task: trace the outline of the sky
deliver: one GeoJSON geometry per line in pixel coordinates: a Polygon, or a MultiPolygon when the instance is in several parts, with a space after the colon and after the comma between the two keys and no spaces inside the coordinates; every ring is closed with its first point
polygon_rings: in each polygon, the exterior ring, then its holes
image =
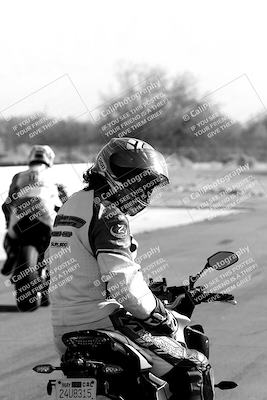
{"type": "Polygon", "coordinates": [[[101,105],[101,93],[113,93],[116,82],[116,73],[128,65],[145,64],[148,68],[158,66],[163,68],[169,76],[174,76],[187,72],[192,73],[194,84],[200,97],[212,92],[228,113],[241,119],[251,118],[258,113],[266,112],[267,100],[267,59],[266,54],[267,6],[264,1],[215,1],[203,0],[199,1],[145,0],[96,0],[52,0],[12,0],[8,2],[0,0],[1,6],[0,42],[1,56],[0,80],[1,84],[0,99],[0,110],[4,118],[25,113],[45,112],[61,117],[71,116],[78,117],[85,114],[101,105]]]}

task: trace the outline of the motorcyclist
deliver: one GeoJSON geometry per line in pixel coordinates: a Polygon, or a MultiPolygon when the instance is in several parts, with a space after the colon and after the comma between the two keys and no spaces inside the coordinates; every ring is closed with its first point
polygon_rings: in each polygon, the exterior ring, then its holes
{"type": "MultiPolygon", "coordinates": [[[[65,350],[60,337],[67,332],[85,329],[114,329],[109,316],[122,306],[135,317],[143,322],[145,326],[159,332],[174,336],[177,329],[178,323],[172,312],[166,309],[163,303],[153,295],[143,277],[140,266],[135,261],[137,243],[131,235],[127,215],[134,216],[148,206],[154,189],[169,183],[167,167],[163,156],[147,143],[133,138],[114,138],[98,153],[95,164],[84,174],[84,181],[89,185],[73,195],[61,208],[56,218],[50,243],[46,256],[49,261],[51,275],[55,276],[57,271],[61,272],[65,269],[64,279],[51,286],[52,322],[56,347],[61,355],[65,350]],[[70,249],[60,259],[56,256],[62,248],[70,249]],[[118,296],[118,288],[123,295],[118,296]],[[66,283],[66,278],[69,273],[69,278],[66,283]]],[[[181,395],[181,383],[177,387],[177,371],[173,371],[173,367],[154,353],[150,352],[153,362],[153,373],[168,380],[175,397],[178,389],[181,395]]],[[[187,355],[206,368],[208,364],[206,357],[196,351],[192,352],[188,351],[187,355]]],[[[181,351],[185,351],[181,344],[181,351]]]]}
{"type": "Polygon", "coordinates": [[[49,243],[51,230],[56,213],[55,212],[67,198],[67,194],[64,185],[55,183],[51,169],[53,165],[55,154],[53,150],[47,145],[36,145],[31,148],[28,161],[29,167],[26,171],[18,172],[13,178],[9,189],[8,196],[2,206],[6,221],[7,231],[4,241],[4,248],[7,254],[7,258],[2,268],[1,273],[6,276],[12,272],[17,256],[21,235],[25,236],[30,235],[34,244],[35,243],[39,251],[44,252],[49,243]]]}

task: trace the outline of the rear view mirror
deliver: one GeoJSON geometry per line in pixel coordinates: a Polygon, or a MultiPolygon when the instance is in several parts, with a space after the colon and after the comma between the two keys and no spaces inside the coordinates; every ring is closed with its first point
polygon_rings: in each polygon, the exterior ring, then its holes
{"type": "Polygon", "coordinates": [[[209,257],[207,261],[208,267],[210,267],[217,270],[221,270],[226,268],[232,265],[238,261],[238,257],[235,253],[226,251],[220,251],[209,257]]]}
{"type": "Polygon", "coordinates": [[[214,254],[207,259],[207,262],[203,269],[197,274],[194,276],[189,276],[189,286],[188,284],[189,289],[193,289],[195,283],[203,274],[206,269],[211,268],[218,270],[221,270],[226,268],[237,262],[239,258],[238,257],[236,253],[225,251],[221,251],[214,254]]]}

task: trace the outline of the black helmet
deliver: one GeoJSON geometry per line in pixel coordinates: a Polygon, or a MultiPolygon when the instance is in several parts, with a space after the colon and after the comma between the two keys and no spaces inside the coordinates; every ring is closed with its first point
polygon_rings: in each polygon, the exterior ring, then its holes
{"type": "Polygon", "coordinates": [[[112,138],[110,142],[101,149],[97,156],[95,164],[91,168],[90,172],[99,174],[104,178],[108,186],[108,191],[102,194],[102,200],[106,200],[115,201],[115,205],[125,214],[134,215],[143,209],[149,204],[151,195],[154,188],[165,185],[169,183],[167,167],[164,157],[150,145],[143,141],[132,138],[112,138]]]}

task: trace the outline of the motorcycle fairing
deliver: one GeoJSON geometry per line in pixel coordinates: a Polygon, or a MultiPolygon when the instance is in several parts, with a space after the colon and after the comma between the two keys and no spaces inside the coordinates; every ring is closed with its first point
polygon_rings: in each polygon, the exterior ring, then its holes
{"type": "MultiPolygon", "coordinates": [[[[116,311],[110,317],[115,328],[128,338],[139,346],[145,349],[147,348],[170,364],[174,366],[182,363],[183,366],[190,366],[194,365],[191,361],[187,359],[187,350],[184,341],[181,343],[175,339],[165,336],[157,336],[151,333],[147,330],[144,327],[139,321],[120,310],[116,311]]],[[[189,320],[188,318],[184,316],[185,320],[189,320]]],[[[179,328],[183,329],[185,325],[184,326],[179,328]]]]}
{"type": "Polygon", "coordinates": [[[209,358],[209,341],[208,337],[204,334],[203,328],[199,325],[195,325],[195,326],[186,327],[185,330],[185,340],[187,345],[189,349],[193,349],[197,350],[203,354],[208,358],[209,358]]]}
{"type": "Polygon", "coordinates": [[[149,355],[144,356],[141,349],[130,340],[118,332],[106,330],[83,330],[64,334],[62,340],[67,347],[66,351],[62,358],[61,367],[64,374],[68,377],[86,377],[93,373],[98,382],[98,386],[99,394],[104,394],[105,380],[109,380],[109,393],[106,395],[112,398],[124,398],[123,393],[127,393],[127,398],[134,400],[143,396],[147,399],[156,400],[169,400],[169,388],[167,383],[150,372],[152,360],[149,355]],[[112,361],[116,364],[121,366],[123,372],[118,377],[114,376],[104,377],[102,372],[104,368],[100,365],[106,365],[112,361]],[[100,366],[94,371],[88,368],[95,363],[100,366]],[[116,397],[119,393],[123,397],[116,397]]]}

